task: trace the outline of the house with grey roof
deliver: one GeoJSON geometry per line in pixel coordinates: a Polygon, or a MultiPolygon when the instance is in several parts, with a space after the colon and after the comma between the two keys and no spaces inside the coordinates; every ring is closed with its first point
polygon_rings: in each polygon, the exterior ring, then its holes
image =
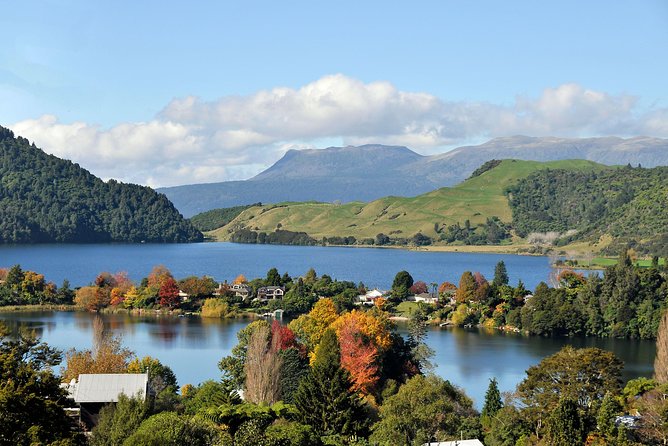
{"type": "Polygon", "coordinates": [[[144,401],[150,393],[148,373],[138,374],[80,374],[78,380],[62,385],[79,407],[79,419],[87,429],[91,429],[97,424],[100,410],[106,405],[112,403],[117,403],[121,394],[131,397],[139,398],[144,401]]]}

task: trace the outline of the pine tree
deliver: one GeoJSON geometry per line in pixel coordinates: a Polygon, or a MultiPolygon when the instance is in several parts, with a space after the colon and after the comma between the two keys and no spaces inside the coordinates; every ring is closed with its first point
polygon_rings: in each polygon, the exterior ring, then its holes
{"type": "Polygon", "coordinates": [[[483,418],[487,418],[495,416],[498,411],[504,406],[501,400],[501,397],[496,378],[492,378],[488,387],[487,391],[485,395],[485,399],[483,407],[481,414],[483,418]]]}
{"type": "Polygon", "coordinates": [[[334,330],[328,329],[323,336],[313,366],[309,372],[302,380],[294,398],[295,405],[300,413],[301,421],[311,426],[322,435],[329,435],[340,434],[346,436],[354,436],[362,433],[367,427],[366,417],[363,412],[361,400],[358,394],[350,390],[351,386],[349,375],[340,365],[340,349],[334,330]]]}
{"type": "Polygon", "coordinates": [[[508,285],[509,279],[504,261],[500,260],[496,265],[494,274],[494,278],[492,284],[495,288],[503,285],[508,285]]]}

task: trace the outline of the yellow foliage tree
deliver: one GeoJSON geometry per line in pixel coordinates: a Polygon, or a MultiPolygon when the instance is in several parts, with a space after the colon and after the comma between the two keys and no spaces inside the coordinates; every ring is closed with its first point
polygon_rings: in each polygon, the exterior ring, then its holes
{"type": "Polygon", "coordinates": [[[336,306],[332,300],[328,298],[324,298],[319,300],[308,314],[302,315],[290,322],[289,327],[309,350],[312,354],[320,341],[325,331],[338,317],[336,306]]]}
{"type": "Polygon", "coordinates": [[[66,353],[66,368],[62,370],[63,380],[67,381],[78,378],[79,374],[108,373],[126,373],[129,360],[135,355],[132,351],[122,346],[121,339],[105,331],[103,321],[99,316],[94,320],[93,327],[93,348],[80,351],[73,349],[66,353]]]}
{"type": "Polygon", "coordinates": [[[233,283],[238,285],[239,284],[243,284],[248,282],[246,278],[243,274],[239,274],[234,280],[233,283]]]}

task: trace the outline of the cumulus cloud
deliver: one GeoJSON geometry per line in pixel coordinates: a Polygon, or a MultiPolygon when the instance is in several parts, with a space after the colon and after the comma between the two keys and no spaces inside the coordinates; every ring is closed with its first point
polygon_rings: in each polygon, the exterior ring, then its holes
{"type": "Polygon", "coordinates": [[[281,88],[259,91],[249,96],[227,96],[214,101],[206,101],[193,96],[173,100],[150,121],[120,124],[108,129],[82,122],[62,123],[52,114],[19,122],[11,126],[15,132],[32,140],[50,153],[75,161],[99,176],[158,186],[247,178],[273,163],[289,148],[311,147],[316,140],[336,138],[350,144],[373,143],[405,145],[424,153],[432,153],[474,140],[519,134],[534,136],[574,136],[633,135],[668,136],[668,109],[659,109],[639,114],[637,110],[637,98],[630,95],[615,95],[587,89],[577,84],[567,84],[544,90],[538,98],[518,96],[510,106],[480,102],[458,102],[448,101],[427,93],[401,91],[389,82],[363,82],[340,74],[327,76],[297,89],[281,88]]]}

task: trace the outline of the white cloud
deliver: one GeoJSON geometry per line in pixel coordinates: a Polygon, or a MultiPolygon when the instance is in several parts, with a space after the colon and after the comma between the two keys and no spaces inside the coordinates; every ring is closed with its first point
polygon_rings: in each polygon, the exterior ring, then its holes
{"type": "Polygon", "coordinates": [[[449,102],[426,93],[401,91],[388,82],[367,83],[339,74],[324,77],[298,89],[282,88],[261,91],[248,96],[227,96],[214,101],[205,101],[193,96],[173,100],[150,121],[120,124],[108,129],[82,122],[61,123],[52,114],[19,122],[11,126],[16,133],[30,139],[50,153],[77,162],[99,176],[159,186],[247,178],[267,167],[291,147],[308,147],[325,139],[338,139],[350,144],[377,143],[406,145],[424,153],[438,152],[443,148],[492,137],[522,134],[533,136],[576,136],[631,135],[668,136],[668,109],[658,109],[642,114],[637,111],[637,98],[629,95],[615,95],[587,89],[577,84],[567,84],[547,89],[537,98],[517,97],[513,105],[500,105],[481,102],[449,102]]]}

